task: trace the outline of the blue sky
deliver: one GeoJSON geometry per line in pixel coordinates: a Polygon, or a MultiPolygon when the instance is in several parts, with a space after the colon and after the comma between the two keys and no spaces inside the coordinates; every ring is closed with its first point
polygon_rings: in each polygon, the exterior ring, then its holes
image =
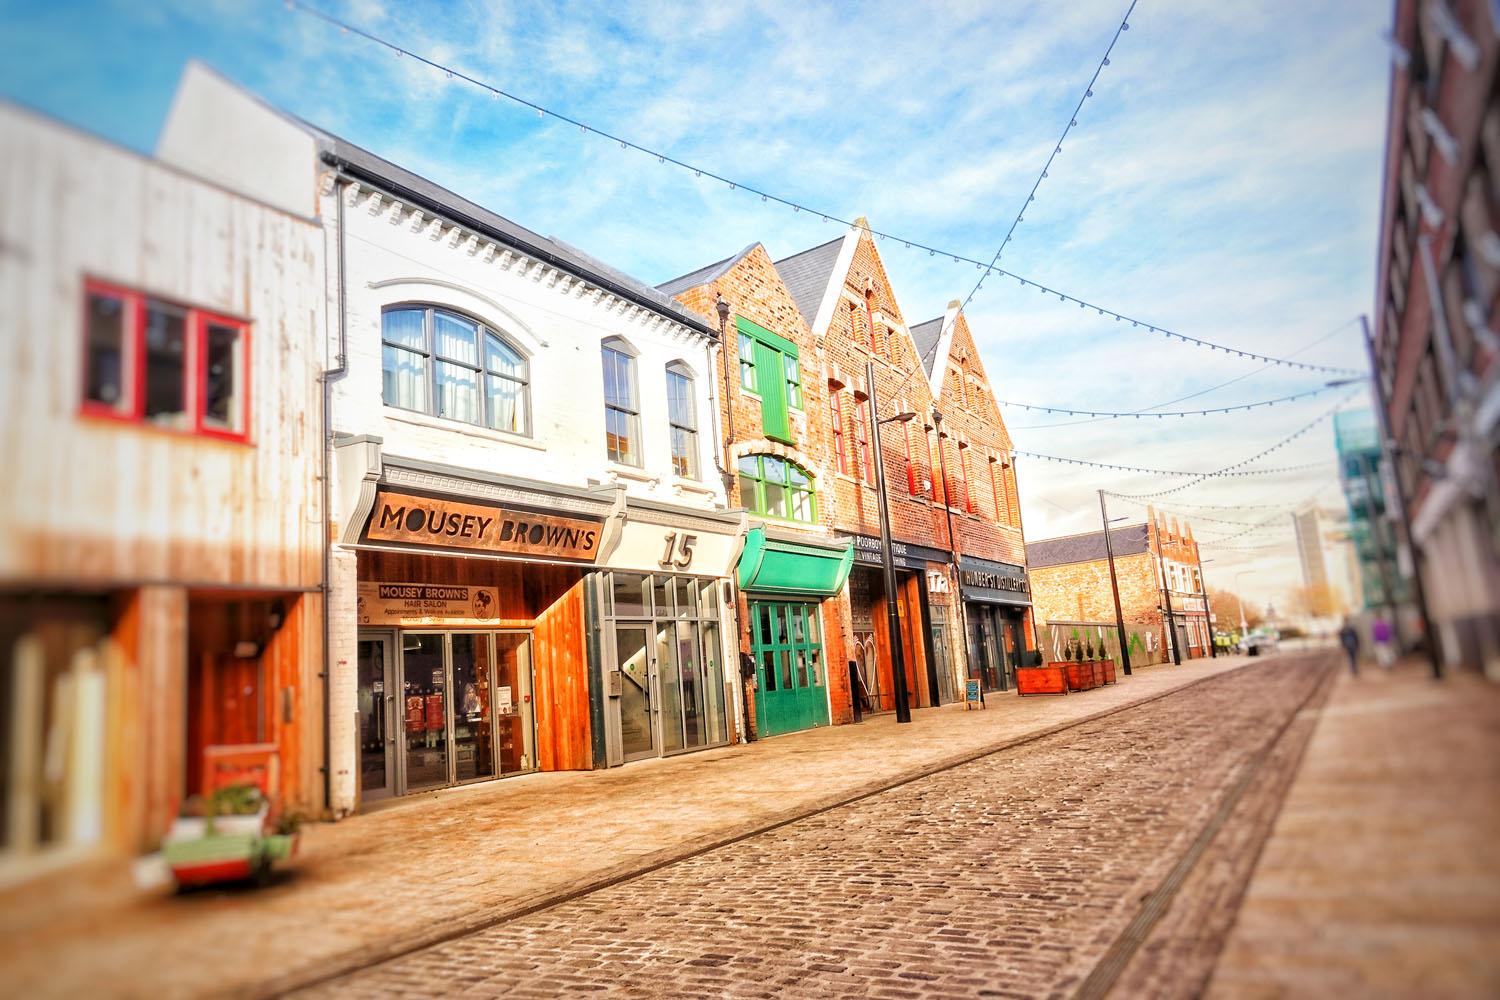
{"type": "MultiPolygon", "coordinates": [[[[544,105],[716,172],[834,214],[978,259],[994,254],[1129,2],[907,4],[401,4],[370,0],[320,0],[317,6],[385,38],[544,105]]],[[[1263,353],[1364,368],[1357,326],[1308,344],[1371,308],[1388,74],[1389,5],[1360,0],[1206,4],[1189,0],[1142,0],[1001,263],[1030,278],[1174,330],[1263,353]]],[[[145,152],[152,148],[185,60],[198,57],[273,102],[543,233],[559,236],[644,279],[658,283],[761,240],[776,258],[838,236],[842,229],[545,119],[271,1],[34,3],[0,0],[0,94],[145,152]]],[[[1002,399],[1132,411],[1253,373],[1193,403],[1226,406],[1319,386],[1324,376],[1271,368],[1160,338],[992,277],[968,309],[991,381],[1002,399]]],[[[1157,468],[1216,469],[1257,452],[1331,407],[1342,392],[1224,417],[1079,423],[1011,410],[1005,416],[1020,449],[1157,468]]],[[[1142,494],[1179,481],[1028,461],[1021,466],[1026,534],[1033,539],[1097,527],[1097,487],[1142,494]]],[[[1189,504],[1292,502],[1310,496],[1339,505],[1328,423],[1259,464],[1328,463],[1306,473],[1212,481],[1173,496],[1189,504]]],[[[974,288],[976,269],[888,240],[881,247],[907,322],[926,321],[974,288]]],[[[1244,568],[1247,596],[1265,601],[1300,581],[1289,529],[1244,535],[1232,544],[1287,541],[1280,549],[1218,552],[1206,575],[1220,586],[1244,568]]],[[[1218,512],[1225,519],[1263,521],[1263,512],[1218,512]]],[[[1238,530],[1199,522],[1200,538],[1238,530]]]]}

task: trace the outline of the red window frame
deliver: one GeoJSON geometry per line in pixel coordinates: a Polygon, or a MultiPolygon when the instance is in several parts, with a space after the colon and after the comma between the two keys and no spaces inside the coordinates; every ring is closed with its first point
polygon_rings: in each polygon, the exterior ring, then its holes
{"type": "Polygon", "coordinates": [[[1005,514],[1002,507],[1003,497],[1003,469],[995,457],[990,456],[990,475],[992,486],[996,524],[1005,525],[1005,514]]]}
{"type": "Polygon", "coordinates": [[[975,507],[973,498],[970,448],[960,443],[958,450],[959,457],[960,477],[964,510],[968,513],[975,513],[975,507]]]}
{"type": "Polygon", "coordinates": [[[869,442],[868,421],[864,407],[857,407],[855,412],[857,437],[858,459],[864,481],[874,483],[873,465],[869,442]]]}
{"type": "Polygon", "coordinates": [[[910,420],[901,424],[903,436],[903,446],[909,494],[915,496],[919,494],[915,463],[913,459],[910,436],[910,420]]]}
{"type": "MultiPolygon", "coordinates": [[[[928,459],[928,467],[930,472],[931,492],[932,503],[940,503],[939,490],[940,479],[938,463],[935,458],[933,445],[934,429],[928,428],[926,432],[928,459]]],[[[946,494],[946,483],[943,488],[946,494]]],[[[939,448],[942,443],[939,439],[939,448]]]]}
{"type": "Polygon", "coordinates": [[[830,388],[829,396],[830,404],[830,416],[833,434],[833,446],[837,464],[837,468],[840,473],[848,474],[848,466],[844,438],[844,420],[841,401],[841,390],[834,388],[830,388]]]}
{"type": "Polygon", "coordinates": [[[245,443],[249,443],[251,378],[250,322],[219,313],[193,307],[100,280],[86,279],[83,288],[81,326],[84,345],[79,361],[80,414],[139,425],[162,431],[245,443]],[[152,302],[184,311],[183,407],[188,423],[182,427],[165,427],[148,422],[144,415],[146,388],[145,334],[148,310],[152,302]],[[94,297],[115,299],[121,303],[123,319],[121,401],[114,405],[87,398],[89,301],[94,297]],[[237,330],[241,380],[239,429],[231,430],[205,424],[204,406],[206,371],[207,335],[210,324],[237,330]]]}

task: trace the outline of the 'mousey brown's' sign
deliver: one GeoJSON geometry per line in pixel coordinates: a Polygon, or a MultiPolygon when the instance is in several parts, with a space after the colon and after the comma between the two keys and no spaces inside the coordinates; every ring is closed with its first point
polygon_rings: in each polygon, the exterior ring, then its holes
{"type": "Polygon", "coordinates": [[[597,559],[603,526],[599,521],[410,495],[380,490],[366,530],[367,539],[418,545],[465,548],[518,556],[557,557],[589,562],[597,559]]]}

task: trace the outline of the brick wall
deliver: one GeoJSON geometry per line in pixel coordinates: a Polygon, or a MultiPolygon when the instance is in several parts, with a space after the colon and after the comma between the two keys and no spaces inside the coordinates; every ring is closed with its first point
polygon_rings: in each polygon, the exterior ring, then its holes
{"type": "MultiPolygon", "coordinates": [[[[1035,609],[1041,621],[1065,621],[1114,622],[1115,613],[1107,559],[1041,568],[1032,568],[1029,572],[1035,609]]],[[[1115,564],[1120,593],[1122,616],[1127,624],[1161,626],[1160,601],[1154,557],[1146,552],[1116,557],[1115,564]]]]}

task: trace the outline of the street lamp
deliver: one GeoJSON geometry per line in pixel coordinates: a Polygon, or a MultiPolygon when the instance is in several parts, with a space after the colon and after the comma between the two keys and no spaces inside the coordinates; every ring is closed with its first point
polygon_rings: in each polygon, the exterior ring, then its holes
{"type": "Polygon", "coordinates": [[[1205,562],[1214,562],[1212,558],[1206,561],[1201,559],[1201,551],[1197,550],[1195,541],[1195,551],[1198,555],[1199,581],[1204,604],[1205,624],[1209,642],[1210,658],[1217,658],[1217,648],[1213,628],[1211,607],[1207,593],[1206,577],[1202,568],[1205,562]]]}
{"type": "Polygon", "coordinates": [[[1129,658],[1127,637],[1125,631],[1109,525],[1115,521],[1126,520],[1127,516],[1108,518],[1103,489],[1098,490],[1104,533],[1117,626],[1117,634],[1123,671],[1126,676],[1132,675],[1132,671],[1129,658]]]}
{"type": "Polygon", "coordinates": [[[1180,644],[1175,628],[1175,620],[1170,597],[1170,582],[1165,571],[1164,552],[1160,528],[1153,517],[1152,531],[1156,539],[1156,547],[1165,609],[1165,620],[1164,631],[1171,647],[1174,665],[1181,665],[1181,655],[1180,644]]]}
{"type": "Polygon", "coordinates": [[[1235,586],[1236,596],[1239,603],[1241,632],[1242,640],[1248,631],[1248,626],[1245,618],[1244,609],[1244,600],[1242,590],[1239,581],[1243,575],[1249,575],[1257,572],[1253,570],[1238,571],[1235,575],[1235,586]]]}
{"type": "Polygon", "coordinates": [[[870,419],[874,429],[875,487],[877,491],[881,549],[892,663],[896,719],[898,723],[909,723],[911,719],[897,602],[896,582],[879,425],[889,422],[908,422],[916,416],[915,412],[903,411],[887,418],[879,418],[875,387],[873,361],[869,361],[866,374],[867,396],[870,419]]]}

